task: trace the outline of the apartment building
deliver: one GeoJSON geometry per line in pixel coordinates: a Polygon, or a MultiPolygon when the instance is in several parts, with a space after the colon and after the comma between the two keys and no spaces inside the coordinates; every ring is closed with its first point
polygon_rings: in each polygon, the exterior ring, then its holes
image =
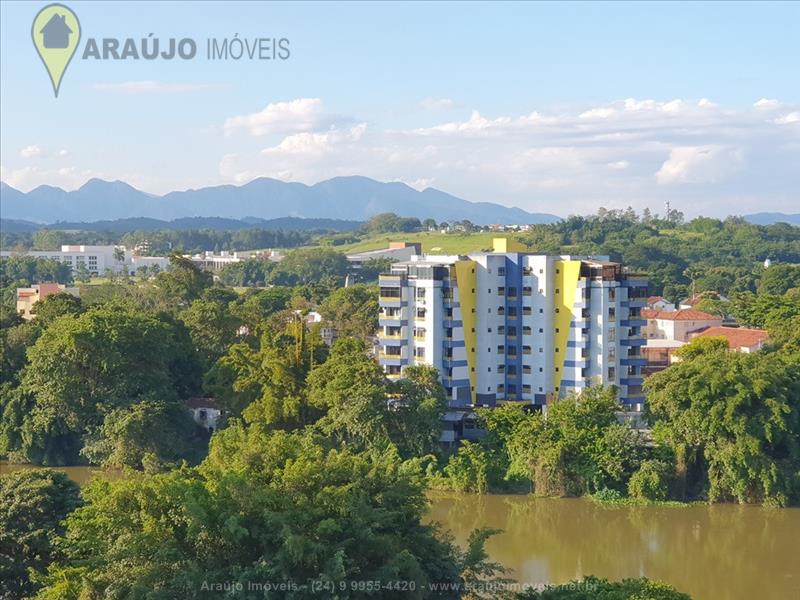
{"type": "Polygon", "coordinates": [[[503,401],[518,401],[540,405],[593,384],[618,385],[620,400],[635,410],[643,406],[641,368],[645,363],[639,349],[645,343],[640,330],[646,323],[639,314],[646,302],[647,282],[642,277],[625,274],[621,265],[602,258],[540,255],[528,253],[504,239],[495,239],[493,251],[465,256],[417,256],[392,266],[392,272],[380,276],[379,359],[388,377],[400,378],[406,365],[427,364],[438,368],[451,406],[491,406],[503,401]]]}
{"type": "MultiPolygon", "coordinates": [[[[106,246],[94,245],[62,245],[60,250],[44,251],[31,250],[24,252],[24,255],[37,258],[47,258],[68,264],[75,273],[83,266],[91,275],[101,275],[107,270],[120,272],[126,262],[126,255],[125,248],[111,245],[106,246]]],[[[12,256],[18,253],[7,251],[1,251],[0,257],[5,258],[12,256]]]]}

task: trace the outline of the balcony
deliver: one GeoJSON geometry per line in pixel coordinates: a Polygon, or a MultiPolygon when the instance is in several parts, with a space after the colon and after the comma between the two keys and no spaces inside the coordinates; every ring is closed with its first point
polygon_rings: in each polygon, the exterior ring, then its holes
{"type": "Polygon", "coordinates": [[[622,307],[633,308],[642,308],[646,307],[646,298],[630,298],[622,301],[621,304],[622,307]]]}
{"type": "Polygon", "coordinates": [[[620,359],[620,364],[623,366],[646,366],[648,363],[647,359],[643,357],[624,357],[620,359]]]}
{"type": "Polygon", "coordinates": [[[647,324],[647,320],[642,318],[630,318],[621,320],[621,325],[628,327],[645,327],[647,324]]]}
{"type": "Polygon", "coordinates": [[[640,347],[646,345],[646,340],[641,338],[628,338],[620,340],[620,346],[635,347],[640,347]]]}
{"type": "Polygon", "coordinates": [[[640,376],[628,376],[628,377],[620,379],[620,384],[627,386],[641,386],[643,382],[643,378],[640,376]]]}

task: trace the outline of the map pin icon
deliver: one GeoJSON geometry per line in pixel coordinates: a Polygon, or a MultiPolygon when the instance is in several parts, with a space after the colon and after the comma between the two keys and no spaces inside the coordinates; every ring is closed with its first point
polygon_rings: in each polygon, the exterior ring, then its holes
{"type": "Polygon", "coordinates": [[[81,35],[80,24],[76,15],[71,9],[64,5],[55,3],[48,5],[41,9],[34,18],[31,31],[33,43],[49,75],[56,98],[66,69],[77,49],[81,35]]]}

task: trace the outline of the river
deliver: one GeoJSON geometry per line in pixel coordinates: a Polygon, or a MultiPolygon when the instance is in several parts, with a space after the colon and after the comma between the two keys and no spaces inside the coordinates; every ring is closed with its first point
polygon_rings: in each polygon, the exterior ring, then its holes
{"type": "MultiPolygon", "coordinates": [[[[456,542],[463,544],[472,529],[486,527],[504,530],[487,542],[489,557],[511,569],[510,575],[520,582],[532,584],[562,583],[589,574],[615,579],[644,576],[667,582],[690,594],[694,600],[800,600],[800,508],[778,509],[731,505],[696,505],[681,507],[599,505],[585,499],[540,499],[528,496],[448,494],[432,493],[428,519],[439,523],[454,536],[456,542]]],[[[87,467],[67,467],[62,469],[77,482],[83,483],[100,470],[87,467]]],[[[19,468],[32,468],[0,462],[0,474],[19,468]]]]}

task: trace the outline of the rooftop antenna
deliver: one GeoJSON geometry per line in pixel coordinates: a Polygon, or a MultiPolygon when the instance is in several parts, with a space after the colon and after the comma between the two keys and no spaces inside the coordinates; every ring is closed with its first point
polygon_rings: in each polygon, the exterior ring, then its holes
{"type": "Polygon", "coordinates": [[[666,199],[664,203],[665,213],[665,220],[670,220],[670,216],[671,208],[669,199],[666,199]]]}

